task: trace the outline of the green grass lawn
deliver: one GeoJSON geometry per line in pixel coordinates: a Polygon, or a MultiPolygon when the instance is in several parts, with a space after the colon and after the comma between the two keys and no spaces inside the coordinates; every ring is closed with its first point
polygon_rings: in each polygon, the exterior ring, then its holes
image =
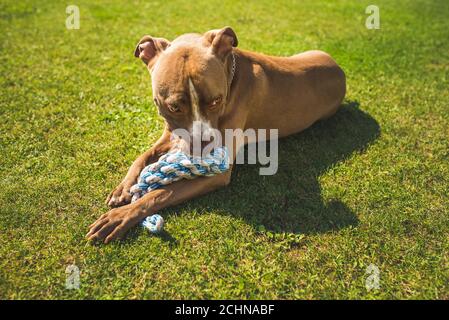
{"type": "Polygon", "coordinates": [[[0,3],[0,293],[1,299],[50,298],[274,298],[301,299],[305,298],[374,299],[432,298],[449,299],[449,85],[449,1],[313,1],[100,1],[73,1],[81,10],[81,29],[66,30],[65,1],[5,1],[0,3]],[[186,32],[203,32],[230,24],[237,33],[240,48],[276,55],[288,55],[311,49],[327,50],[347,72],[348,92],[343,109],[334,117],[280,143],[278,174],[271,176],[258,176],[258,165],[238,165],[229,187],[160,213],[166,218],[166,235],[157,238],[136,227],[125,241],[108,245],[93,245],[84,240],[88,225],[107,210],[104,201],[109,191],[119,183],[132,161],[158,138],[164,126],[152,102],[150,79],[144,65],[132,55],[136,43],[144,33],[171,39],[186,32]],[[367,30],[365,8],[372,3],[380,6],[381,30],[367,30]],[[66,267],[74,262],[80,268],[80,290],[65,289],[66,267]],[[373,263],[380,271],[380,289],[368,291],[365,287],[366,268],[373,263]]]}

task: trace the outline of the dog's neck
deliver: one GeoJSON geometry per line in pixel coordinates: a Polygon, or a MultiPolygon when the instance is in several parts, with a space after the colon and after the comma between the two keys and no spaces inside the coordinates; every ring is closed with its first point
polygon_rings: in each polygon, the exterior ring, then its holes
{"type": "Polygon", "coordinates": [[[245,122],[247,112],[250,111],[249,106],[253,109],[257,109],[261,102],[266,101],[270,92],[266,90],[268,85],[266,73],[270,71],[270,67],[271,63],[269,59],[264,57],[263,55],[244,50],[233,48],[232,52],[235,60],[235,69],[231,82],[232,58],[231,53],[227,59],[227,69],[229,87],[227,101],[225,108],[220,116],[218,125],[220,129],[224,128],[230,123],[234,123],[235,118],[242,119],[236,122],[242,121],[245,122]]]}
{"type": "Polygon", "coordinates": [[[252,92],[251,88],[255,87],[254,86],[255,77],[252,77],[252,72],[251,61],[245,57],[244,53],[241,50],[234,48],[227,58],[228,84],[228,92],[226,104],[222,117],[226,117],[236,109],[239,105],[247,103],[248,97],[252,92]]]}
{"type": "Polygon", "coordinates": [[[233,49],[230,55],[228,55],[226,63],[227,64],[228,80],[228,92],[224,109],[220,117],[219,123],[225,123],[238,111],[239,107],[242,103],[245,104],[247,100],[247,95],[250,94],[246,90],[251,83],[245,73],[249,72],[246,59],[241,55],[241,51],[238,49],[233,49]]]}

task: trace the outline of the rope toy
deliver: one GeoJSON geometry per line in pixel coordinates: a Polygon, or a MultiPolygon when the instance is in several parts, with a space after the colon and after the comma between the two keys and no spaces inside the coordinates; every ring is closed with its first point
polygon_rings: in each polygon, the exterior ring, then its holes
{"type": "MultiPolygon", "coordinates": [[[[160,157],[158,161],[147,166],[142,170],[137,183],[131,187],[130,192],[132,195],[132,202],[137,200],[149,192],[182,179],[193,179],[203,176],[212,176],[223,173],[229,170],[230,163],[227,148],[225,147],[216,147],[209,154],[204,157],[194,157],[179,151],[167,153],[160,157]]],[[[159,233],[163,228],[164,223],[163,219],[160,215],[156,214],[143,219],[142,225],[152,233],[159,233]]]]}

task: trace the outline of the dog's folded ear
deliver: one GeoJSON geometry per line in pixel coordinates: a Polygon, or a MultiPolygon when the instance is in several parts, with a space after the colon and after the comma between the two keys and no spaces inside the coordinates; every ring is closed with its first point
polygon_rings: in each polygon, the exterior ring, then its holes
{"type": "Polygon", "coordinates": [[[138,58],[141,58],[143,62],[147,65],[151,67],[155,62],[158,55],[163,52],[166,48],[170,46],[170,42],[163,38],[159,38],[153,37],[146,35],[139,41],[135,49],[134,56],[138,58]]]}
{"type": "Polygon", "coordinates": [[[225,27],[221,29],[211,30],[204,34],[204,38],[207,45],[210,45],[212,52],[218,56],[223,59],[232,51],[232,47],[237,47],[238,43],[237,37],[235,33],[231,27],[225,27]]]}

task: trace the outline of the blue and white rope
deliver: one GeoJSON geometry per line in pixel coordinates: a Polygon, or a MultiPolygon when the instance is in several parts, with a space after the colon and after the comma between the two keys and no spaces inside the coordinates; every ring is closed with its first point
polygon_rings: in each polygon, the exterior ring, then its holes
{"type": "MultiPolygon", "coordinates": [[[[212,176],[223,173],[229,170],[230,162],[228,152],[226,147],[216,147],[209,154],[204,157],[194,157],[181,152],[170,152],[160,157],[158,161],[149,165],[143,169],[137,182],[130,190],[133,202],[140,198],[149,192],[182,179],[194,179],[203,176],[212,176]]],[[[150,221],[146,221],[151,217],[147,217],[142,223],[146,227],[150,221]]]]}

